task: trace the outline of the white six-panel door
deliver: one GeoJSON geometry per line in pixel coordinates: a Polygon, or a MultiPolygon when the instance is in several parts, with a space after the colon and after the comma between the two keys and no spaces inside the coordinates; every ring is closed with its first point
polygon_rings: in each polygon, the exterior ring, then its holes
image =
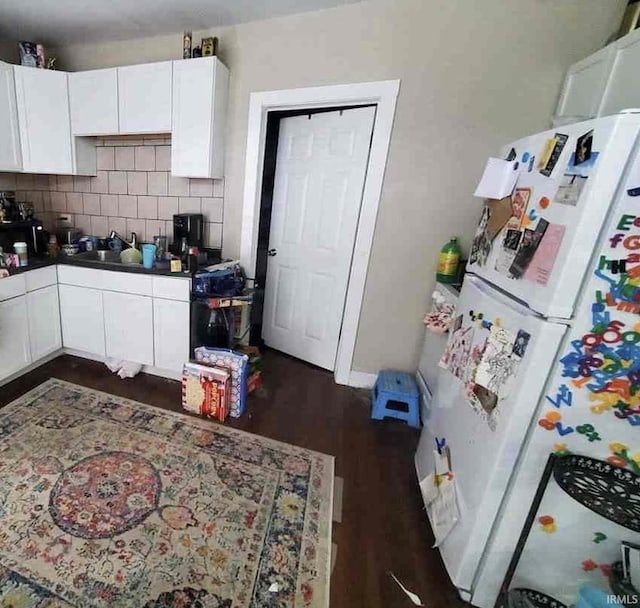
{"type": "Polygon", "coordinates": [[[263,323],[263,337],[267,345],[327,369],[334,369],[355,238],[368,159],[375,112],[375,107],[362,108],[284,118],[280,124],[269,245],[271,255],[268,260],[263,323]]]}

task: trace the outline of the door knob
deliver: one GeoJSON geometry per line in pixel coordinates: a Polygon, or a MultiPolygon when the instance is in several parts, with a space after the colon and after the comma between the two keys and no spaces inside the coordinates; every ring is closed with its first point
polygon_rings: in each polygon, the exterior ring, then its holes
{"type": "Polygon", "coordinates": [[[277,250],[275,249],[269,249],[267,253],[267,254],[269,257],[273,257],[277,255],[277,250]]]}

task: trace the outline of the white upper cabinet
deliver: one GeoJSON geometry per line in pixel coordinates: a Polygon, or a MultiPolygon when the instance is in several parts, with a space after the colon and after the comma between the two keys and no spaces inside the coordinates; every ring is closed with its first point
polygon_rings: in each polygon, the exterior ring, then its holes
{"type": "Polygon", "coordinates": [[[0,171],[21,170],[21,157],[15,89],[13,70],[13,66],[0,62],[0,132],[2,136],[0,140],[0,171]]]}
{"type": "Polygon", "coordinates": [[[118,72],[116,68],[104,69],[69,73],[69,97],[72,133],[76,135],[102,135],[117,134],[119,129],[118,118],[118,72]]]}
{"type": "Polygon", "coordinates": [[[173,62],[173,107],[171,161],[171,173],[178,176],[208,178],[223,178],[224,160],[224,140],[228,94],[229,71],[215,56],[173,62]]]}
{"type": "Polygon", "coordinates": [[[604,116],[616,113],[623,109],[640,108],[640,30],[636,30],[612,44],[615,50],[609,75],[602,99],[598,115],[604,116]]]}
{"type": "Polygon", "coordinates": [[[635,30],[570,67],[566,75],[556,112],[556,117],[570,117],[575,120],[590,118],[615,114],[622,110],[640,107],[640,30],[635,30]]]}
{"type": "Polygon", "coordinates": [[[597,116],[602,97],[610,72],[615,52],[612,44],[571,66],[566,75],[562,91],[556,112],[557,116],[574,117],[576,121],[597,116]]]}
{"type": "Polygon", "coordinates": [[[29,173],[73,174],[73,160],[68,95],[67,73],[21,66],[13,66],[15,79],[23,171],[29,173]]]}
{"type": "Polygon", "coordinates": [[[117,68],[118,82],[119,130],[121,134],[157,133],[171,132],[172,82],[172,61],[156,63],[127,66],[117,68]]]}

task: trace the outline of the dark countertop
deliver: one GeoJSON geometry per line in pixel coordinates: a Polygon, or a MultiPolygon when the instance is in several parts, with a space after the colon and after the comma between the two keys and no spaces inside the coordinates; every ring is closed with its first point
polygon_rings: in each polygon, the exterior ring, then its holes
{"type": "Polygon", "coordinates": [[[191,277],[188,272],[172,272],[167,269],[146,269],[140,264],[128,264],[103,262],[78,258],[74,256],[68,256],[60,255],[57,259],[45,258],[37,258],[33,257],[29,258],[29,265],[25,267],[15,268],[9,269],[10,275],[13,276],[27,271],[58,264],[112,271],[152,275],[180,277],[183,278],[191,277]]]}
{"type": "Polygon", "coordinates": [[[8,268],[11,277],[12,276],[24,273],[24,272],[54,265],[58,262],[48,258],[33,258],[33,257],[28,260],[29,264],[28,266],[16,268],[8,268]]]}
{"type": "Polygon", "coordinates": [[[191,276],[188,272],[172,272],[168,269],[147,269],[141,264],[126,264],[115,262],[103,262],[96,260],[90,260],[79,258],[75,256],[68,256],[60,255],[57,259],[57,263],[59,264],[112,271],[140,274],[181,277],[183,278],[191,276]]]}

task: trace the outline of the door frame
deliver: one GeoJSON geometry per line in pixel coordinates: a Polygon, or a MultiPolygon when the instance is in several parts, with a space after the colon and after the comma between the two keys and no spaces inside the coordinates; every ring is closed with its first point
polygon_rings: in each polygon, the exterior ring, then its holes
{"type": "Polygon", "coordinates": [[[258,242],[258,231],[267,119],[268,112],[272,111],[375,104],[377,108],[374,123],[369,157],[350,271],[334,374],[337,383],[355,386],[371,386],[371,375],[351,370],[361,310],[367,272],[387,158],[400,80],[382,81],[257,92],[251,93],[249,106],[242,219],[240,261],[248,277],[254,277],[258,242]]]}

